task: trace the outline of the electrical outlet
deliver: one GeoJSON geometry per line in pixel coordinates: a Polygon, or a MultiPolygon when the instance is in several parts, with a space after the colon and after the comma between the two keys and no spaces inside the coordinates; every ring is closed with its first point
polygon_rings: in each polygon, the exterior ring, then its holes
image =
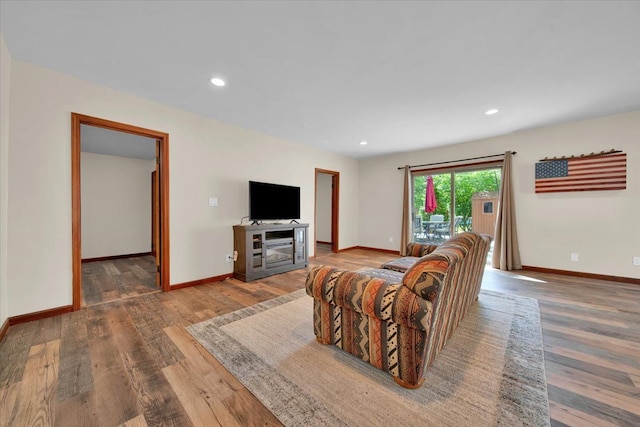
{"type": "Polygon", "coordinates": [[[393,237],[389,237],[389,242],[392,243],[393,241],[393,237]]]}
{"type": "Polygon", "coordinates": [[[571,253],[570,259],[574,262],[578,262],[579,260],[579,255],[576,253],[571,253]]]}
{"type": "Polygon", "coordinates": [[[234,261],[234,256],[231,254],[227,254],[226,257],[226,262],[229,263],[234,261]]]}
{"type": "Polygon", "coordinates": [[[640,266],[640,257],[633,257],[633,265],[636,266],[640,266]]]}

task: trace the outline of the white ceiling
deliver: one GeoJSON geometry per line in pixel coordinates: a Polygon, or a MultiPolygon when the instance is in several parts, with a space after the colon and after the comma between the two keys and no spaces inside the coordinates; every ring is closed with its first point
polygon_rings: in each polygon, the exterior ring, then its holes
{"type": "Polygon", "coordinates": [[[115,131],[89,125],[82,124],[80,128],[81,134],[81,151],[87,152],[148,160],[154,160],[156,157],[156,139],[145,137],[124,132],[115,131]]]}
{"type": "Polygon", "coordinates": [[[493,2],[339,2],[335,1],[277,2],[107,1],[103,2],[0,1],[0,29],[13,58],[33,63],[112,88],[277,137],[323,148],[355,158],[430,147],[509,133],[514,131],[640,109],[640,2],[595,1],[493,2]],[[228,84],[222,89],[208,83],[213,75],[225,78],[228,84]],[[489,107],[501,109],[494,117],[483,114],[489,107]]]}

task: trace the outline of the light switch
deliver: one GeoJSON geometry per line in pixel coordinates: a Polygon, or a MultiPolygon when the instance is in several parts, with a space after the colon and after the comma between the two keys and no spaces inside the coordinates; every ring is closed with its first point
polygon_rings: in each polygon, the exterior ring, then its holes
{"type": "Polygon", "coordinates": [[[212,207],[218,206],[218,199],[215,197],[211,197],[210,196],[208,205],[212,207]]]}

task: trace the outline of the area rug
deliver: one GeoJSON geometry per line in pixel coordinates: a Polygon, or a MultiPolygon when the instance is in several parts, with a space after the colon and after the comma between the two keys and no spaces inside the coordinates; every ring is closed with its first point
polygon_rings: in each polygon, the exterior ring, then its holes
{"type": "Polygon", "coordinates": [[[549,413],[539,312],[537,300],[484,291],[434,363],[427,371],[425,384],[418,390],[407,390],[397,385],[388,374],[332,346],[321,345],[315,341],[312,322],[312,299],[301,290],[265,302],[190,326],[188,331],[237,378],[286,426],[390,426],[403,425],[440,426],[549,425],[549,413]]]}

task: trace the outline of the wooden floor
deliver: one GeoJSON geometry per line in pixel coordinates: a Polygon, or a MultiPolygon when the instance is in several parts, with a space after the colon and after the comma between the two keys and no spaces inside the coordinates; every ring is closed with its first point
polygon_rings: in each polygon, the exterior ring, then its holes
{"type": "Polygon", "coordinates": [[[321,257],[325,256],[333,254],[332,253],[332,245],[329,243],[316,243],[316,252],[315,252],[317,257],[321,257]]]}
{"type": "Polygon", "coordinates": [[[91,305],[154,292],[159,292],[160,288],[156,284],[156,266],[155,257],[149,255],[143,256],[109,260],[88,262],[82,263],[82,306],[91,305]]]}
{"type": "MultiPolygon", "coordinates": [[[[11,327],[0,346],[0,426],[127,426],[164,425],[187,426],[281,425],[274,417],[206,351],[186,332],[185,326],[302,288],[307,271],[299,270],[249,283],[242,283],[233,279],[165,293],[155,293],[91,306],[77,312],[11,327]]],[[[482,288],[537,298],[541,311],[551,418],[552,425],[587,426],[640,426],[640,286],[536,273],[512,274],[488,270],[482,288]]],[[[394,257],[361,249],[319,257],[315,262],[349,268],[377,265],[394,257]]]]}

